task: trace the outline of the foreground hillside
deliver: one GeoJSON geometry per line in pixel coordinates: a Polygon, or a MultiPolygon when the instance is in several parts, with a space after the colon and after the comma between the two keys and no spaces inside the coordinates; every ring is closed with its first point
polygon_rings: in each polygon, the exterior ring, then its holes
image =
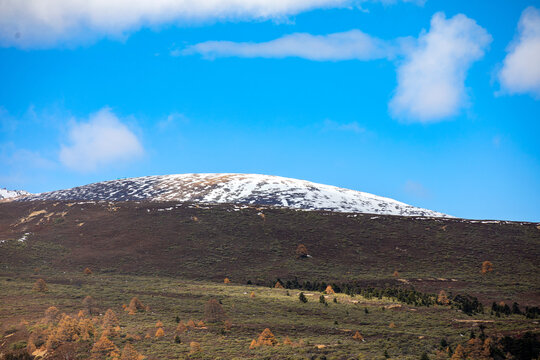
{"type": "Polygon", "coordinates": [[[21,268],[48,270],[78,271],[87,266],[102,272],[136,275],[160,275],[181,277],[188,279],[221,281],[225,276],[237,283],[273,283],[278,278],[284,280],[342,282],[354,281],[366,285],[409,285],[427,291],[465,291],[486,301],[509,300],[537,306],[540,290],[538,277],[540,252],[540,230],[537,224],[508,222],[482,222],[457,219],[441,219],[298,211],[285,209],[241,207],[230,205],[209,206],[169,203],[114,203],[15,202],[0,204],[0,250],[3,272],[16,274],[21,268]],[[298,258],[294,251],[300,243],[306,246],[310,257],[298,258]],[[482,261],[491,261],[494,271],[484,275],[480,273],[482,261]]]}

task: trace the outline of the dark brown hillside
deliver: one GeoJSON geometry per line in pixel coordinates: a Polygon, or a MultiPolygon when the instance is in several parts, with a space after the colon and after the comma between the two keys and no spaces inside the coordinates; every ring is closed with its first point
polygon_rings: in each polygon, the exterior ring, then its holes
{"type": "Polygon", "coordinates": [[[204,206],[170,203],[86,203],[13,202],[0,204],[0,242],[1,271],[9,274],[26,273],[38,267],[43,274],[50,270],[82,271],[89,266],[95,273],[110,272],[137,274],[154,274],[221,281],[226,277],[237,283],[261,280],[275,282],[275,278],[326,281],[360,280],[368,284],[389,285],[408,285],[431,292],[442,290],[472,293],[485,301],[509,300],[538,305],[540,282],[538,277],[540,253],[540,230],[536,224],[509,222],[488,223],[472,222],[459,219],[436,219],[302,211],[268,208],[239,208],[232,205],[204,206]],[[299,243],[305,244],[312,258],[298,258],[295,253],[299,243]],[[483,260],[492,261],[495,271],[483,276],[480,271],[483,260]],[[394,278],[393,273],[398,270],[399,279],[394,278]],[[26,240],[18,241],[26,234],[26,240]]]}

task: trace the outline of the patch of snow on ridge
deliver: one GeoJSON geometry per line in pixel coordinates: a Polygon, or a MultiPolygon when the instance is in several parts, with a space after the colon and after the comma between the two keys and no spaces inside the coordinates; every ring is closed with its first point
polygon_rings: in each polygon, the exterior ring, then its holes
{"type": "Polygon", "coordinates": [[[0,200],[5,199],[10,199],[22,196],[27,196],[32,194],[22,190],[8,190],[4,188],[0,188],[0,200]]]}
{"type": "Polygon", "coordinates": [[[20,201],[42,200],[97,201],[165,201],[192,202],[204,204],[213,204],[228,203],[240,205],[254,205],[284,207],[305,210],[323,210],[328,211],[428,217],[451,217],[441,213],[416,207],[391,199],[363,192],[300,180],[275,176],[252,174],[186,174],[142,177],[107,181],[74,188],[23,197],[20,201]]]}

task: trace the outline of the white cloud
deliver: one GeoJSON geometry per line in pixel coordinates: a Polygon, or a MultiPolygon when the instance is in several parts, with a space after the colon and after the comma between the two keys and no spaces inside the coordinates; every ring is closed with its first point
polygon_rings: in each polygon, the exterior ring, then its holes
{"type": "Polygon", "coordinates": [[[523,11],[518,25],[519,35],[515,42],[510,45],[508,54],[504,60],[503,67],[499,74],[499,78],[503,91],[511,94],[518,93],[530,93],[540,100],[540,12],[537,8],[529,7],[523,11]]]}
{"type": "Polygon", "coordinates": [[[69,133],[69,145],[62,145],[59,157],[62,164],[69,168],[77,171],[86,172],[98,170],[100,167],[116,163],[128,162],[142,155],[144,151],[142,146],[137,136],[112,113],[110,109],[105,108],[90,116],[88,122],[73,123],[69,133]]]}
{"type": "Polygon", "coordinates": [[[252,58],[256,57],[273,58],[298,57],[316,61],[335,61],[356,59],[361,60],[368,60],[392,57],[395,55],[397,47],[388,42],[373,37],[358,30],[344,32],[325,35],[314,35],[306,33],[294,33],[271,41],[258,43],[251,42],[209,41],[193,45],[180,52],[172,52],[171,55],[187,55],[197,53],[206,58],[225,57],[233,56],[238,57],[252,58]]]}
{"type": "Polygon", "coordinates": [[[438,121],[457,114],[467,101],[465,82],[466,74],[472,63],[483,57],[485,50],[492,40],[491,36],[473,20],[462,14],[446,19],[444,13],[437,13],[432,17],[430,30],[421,34],[418,40],[418,44],[410,50],[405,61],[398,69],[398,86],[389,106],[393,116],[411,121],[428,122],[438,121]]]}
{"type": "Polygon", "coordinates": [[[323,129],[327,131],[339,131],[352,132],[360,134],[366,132],[366,129],[359,124],[359,123],[355,121],[348,123],[338,123],[329,119],[324,120],[324,125],[323,129]]]}
{"type": "Polygon", "coordinates": [[[75,43],[104,36],[121,37],[144,26],[153,27],[169,23],[187,23],[195,21],[238,19],[258,19],[277,18],[316,8],[350,6],[355,0],[117,0],[111,1],[95,0],[0,0],[0,44],[4,46],[31,47],[44,47],[53,46],[59,43],[75,43]]]}
{"type": "Polygon", "coordinates": [[[319,8],[353,7],[369,1],[382,3],[386,5],[402,1],[422,5],[425,0],[109,0],[0,0],[0,46],[12,46],[24,48],[35,48],[50,47],[62,44],[77,44],[94,40],[103,37],[122,38],[143,27],[157,27],[167,24],[189,25],[190,23],[203,21],[284,19],[288,16],[319,8]]]}

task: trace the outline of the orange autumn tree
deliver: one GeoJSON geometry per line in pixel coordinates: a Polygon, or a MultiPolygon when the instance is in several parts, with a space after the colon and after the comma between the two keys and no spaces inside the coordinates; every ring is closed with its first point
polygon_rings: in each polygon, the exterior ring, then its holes
{"type": "Polygon", "coordinates": [[[449,305],[450,302],[446,293],[444,290],[441,290],[438,295],[437,299],[437,303],[441,305],[449,305]]]}
{"type": "Polygon", "coordinates": [[[120,360],[143,360],[145,357],[137,352],[133,346],[131,344],[127,343],[124,348],[121,355],[120,360]]]}
{"type": "Polygon", "coordinates": [[[263,346],[275,346],[279,343],[278,342],[274,335],[269,328],[267,328],[263,330],[263,331],[256,340],[253,340],[250,346],[250,348],[258,347],[263,346]]]}
{"type": "Polygon", "coordinates": [[[143,303],[136,297],[133,297],[130,302],[128,306],[125,309],[126,312],[127,310],[129,315],[133,315],[137,313],[139,311],[148,311],[148,307],[147,306],[145,307],[143,303]]]}
{"type": "Polygon", "coordinates": [[[332,287],[331,285],[328,285],[325,290],[324,292],[329,295],[334,294],[335,294],[335,292],[332,287]]]}
{"type": "Polygon", "coordinates": [[[91,351],[93,358],[97,359],[101,359],[109,357],[118,357],[119,353],[119,350],[114,343],[105,336],[101,336],[101,337],[92,347],[91,351]]]}
{"type": "Polygon", "coordinates": [[[103,326],[105,329],[108,328],[113,328],[119,325],[119,321],[116,314],[112,309],[108,309],[105,314],[103,318],[103,326]]]}
{"type": "Polygon", "coordinates": [[[278,289],[282,289],[284,288],[280,281],[277,281],[274,287],[274,288],[278,289]]]}
{"type": "Polygon", "coordinates": [[[353,337],[354,340],[360,341],[364,341],[364,337],[358,332],[360,331],[356,331],[356,332],[353,337]]]}
{"type": "Polygon", "coordinates": [[[163,327],[162,329],[161,327],[157,329],[155,335],[155,337],[163,337],[165,335],[164,332],[163,327]]]}
{"type": "Polygon", "coordinates": [[[90,275],[92,274],[92,270],[88,267],[86,267],[83,272],[85,275],[90,275]]]}
{"type": "Polygon", "coordinates": [[[180,321],[175,331],[176,333],[181,334],[188,330],[186,326],[183,322],[184,321],[180,321]]]}
{"type": "Polygon", "coordinates": [[[493,271],[493,264],[489,261],[484,261],[482,264],[481,268],[481,272],[482,274],[486,274],[493,271]]]}
{"type": "Polygon", "coordinates": [[[227,277],[224,279],[224,283],[227,284],[231,283],[230,279],[227,277]]]}

